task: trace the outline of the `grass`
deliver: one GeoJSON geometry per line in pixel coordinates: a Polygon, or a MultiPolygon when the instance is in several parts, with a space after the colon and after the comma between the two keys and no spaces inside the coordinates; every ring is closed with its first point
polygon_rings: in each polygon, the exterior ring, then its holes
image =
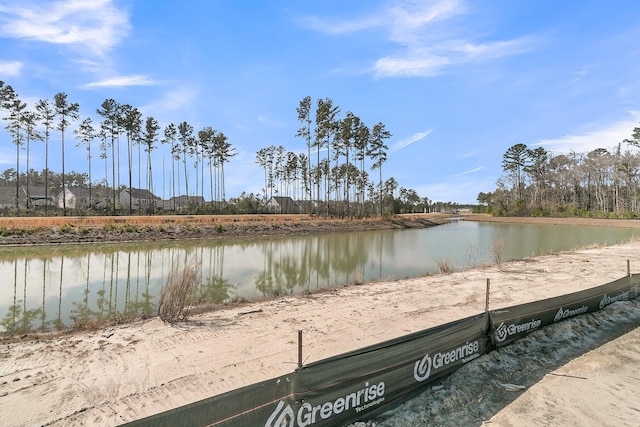
{"type": "Polygon", "coordinates": [[[182,269],[172,268],[167,279],[167,283],[163,287],[160,294],[157,311],[158,316],[165,322],[170,323],[189,320],[188,318],[195,305],[195,291],[200,282],[199,269],[197,263],[191,262],[182,269]]]}
{"type": "Polygon", "coordinates": [[[448,274],[453,272],[454,268],[452,262],[448,259],[439,258],[435,260],[439,271],[442,274],[448,274]]]}
{"type": "Polygon", "coordinates": [[[500,239],[494,239],[490,248],[491,257],[495,264],[499,267],[503,264],[503,253],[505,241],[503,237],[500,239]]]}

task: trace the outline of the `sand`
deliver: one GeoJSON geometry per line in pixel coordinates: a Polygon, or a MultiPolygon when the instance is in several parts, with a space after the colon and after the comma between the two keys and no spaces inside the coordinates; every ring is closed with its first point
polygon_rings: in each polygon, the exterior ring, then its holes
{"type": "MultiPolygon", "coordinates": [[[[246,385],[293,371],[297,364],[297,330],[303,330],[303,357],[306,363],[403,335],[484,311],[486,280],[491,282],[490,305],[492,309],[541,299],[600,285],[624,276],[630,259],[632,272],[640,272],[640,241],[625,244],[544,256],[461,272],[403,280],[349,286],[317,294],[287,297],[196,315],[189,322],[169,325],[156,318],[88,333],[76,333],[55,338],[1,344],[0,349],[0,426],[55,425],[115,425],[180,406],[246,385]]],[[[637,330],[577,358],[561,368],[563,373],[592,379],[593,384],[602,384],[610,393],[577,392],[564,377],[548,375],[519,392],[519,397],[496,395],[492,407],[503,408],[492,417],[477,422],[503,426],[560,424],[585,425],[566,421],[558,415],[539,417],[543,413],[554,414],[567,405],[574,411],[614,411],[618,397],[640,395],[640,338],[637,330]]],[[[640,412],[635,408],[635,418],[618,420],[610,425],[636,425],[640,412]]],[[[452,419],[443,418],[442,425],[459,425],[452,419]]]]}

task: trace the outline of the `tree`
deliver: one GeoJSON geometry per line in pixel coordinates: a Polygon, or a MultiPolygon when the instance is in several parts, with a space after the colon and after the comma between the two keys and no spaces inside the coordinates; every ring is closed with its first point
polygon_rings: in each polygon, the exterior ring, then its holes
{"type": "Polygon", "coordinates": [[[20,162],[20,148],[24,142],[24,138],[22,134],[22,116],[27,104],[22,102],[11,86],[6,86],[3,91],[2,98],[2,107],[9,112],[9,115],[3,118],[4,120],[8,121],[7,129],[12,138],[12,142],[16,145],[16,188],[15,205],[17,210],[19,207],[19,190],[20,170],[19,166],[20,162]]]}
{"type": "Polygon", "coordinates": [[[222,201],[226,202],[225,187],[225,181],[224,164],[229,162],[231,158],[237,155],[236,151],[229,142],[227,136],[220,132],[216,132],[214,136],[214,150],[217,161],[216,163],[220,168],[220,185],[222,192],[222,201]]]}
{"type": "Polygon", "coordinates": [[[523,172],[529,163],[532,154],[525,144],[520,143],[514,145],[507,149],[503,156],[502,165],[503,171],[512,173],[513,183],[517,199],[522,199],[522,195],[524,185],[523,178],[523,172]]]}
{"type": "Polygon", "coordinates": [[[156,142],[160,128],[157,121],[152,117],[147,117],[145,121],[145,128],[142,137],[145,147],[145,151],[147,154],[147,190],[149,199],[147,205],[151,210],[151,202],[150,197],[153,187],[153,179],[151,155],[152,151],[156,148],[154,144],[156,142]]]}
{"type": "Polygon", "coordinates": [[[256,163],[264,169],[264,194],[263,203],[266,203],[266,199],[268,184],[268,148],[261,148],[256,154],[256,163]]]}
{"type": "MultiPolygon", "coordinates": [[[[306,158],[307,162],[306,170],[311,171],[311,145],[312,147],[311,138],[311,116],[312,100],[310,96],[305,96],[300,102],[300,103],[296,110],[298,114],[298,119],[302,125],[296,133],[295,137],[300,137],[304,139],[308,150],[308,154],[306,158]]],[[[303,179],[305,182],[305,189],[309,203],[309,214],[311,214],[311,186],[309,182],[307,182],[309,177],[304,176],[303,179]]]]}
{"type": "Polygon", "coordinates": [[[78,128],[74,132],[79,142],[76,146],[85,145],[87,152],[88,169],[89,191],[89,203],[91,207],[93,201],[92,194],[92,190],[91,157],[91,143],[95,138],[97,136],[90,117],[86,117],[80,124],[78,128]]]}
{"type": "Polygon", "coordinates": [[[216,132],[211,126],[207,126],[198,132],[198,139],[199,143],[202,148],[203,156],[207,156],[208,160],[209,170],[210,192],[212,207],[216,198],[214,191],[214,168],[216,160],[215,157],[214,136],[216,132]]]}
{"type": "Polygon", "coordinates": [[[57,127],[61,134],[62,162],[62,188],[63,210],[63,215],[66,216],[66,196],[65,173],[65,154],[64,137],[66,128],[70,125],[70,120],[77,120],[79,116],[79,103],[69,103],[67,99],[67,93],[61,92],[56,94],[54,98],[56,115],[60,118],[57,127]]]}
{"type": "Polygon", "coordinates": [[[371,135],[369,128],[361,120],[358,125],[354,141],[355,159],[360,162],[360,169],[356,184],[357,185],[360,202],[361,216],[364,212],[365,191],[368,181],[368,175],[365,169],[365,162],[370,145],[371,135]]]}
{"type": "Polygon", "coordinates": [[[120,125],[125,131],[127,139],[128,166],[129,200],[129,214],[132,214],[132,203],[133,199],[132,186],[132,166],[133,154],[132,152],[133,148],[132,144],[135,142],[140,140],[140,134],[142,122],[142,115],[137,109],[128,104],[121,105],[120,125]]]}
{"type": "Polygon", "coordinates": [[[101,128],[110,139],[109,145],[111,149],[112,167],[112,200],[113,216],[116,212],[116,170],[115,141],[116,137],[119,133],[120,115],[120,105],[113,99],[106,99],[101,105],[101,109],[96,110],[97,114],[104,118],[101,122],[101,128]]]}
{"type": "Polygon", "coordinates": [[[629,145],[633,146],[637,148],[640,148],[640,127],[635,127],[633,130],[632,135],[630,139],[625,139],[623,142],[629,145]]]}
{"type": "Polygon", "coordinates": [[[42,135],[36,130],[38,116],[35,112],[27,111],[22,114],[21,119],[24,127],[26,138],[26,194],[27,192],[26,205],[28,211],[31,204],[31,196],[29,175],[30,171],[29,165],[30,155],[30,141],[42,141],[43,139],[42,135]]]}
{"type": "Polygon", "coordinates": [[[359,117],[355,116],[352,112],[349,111],[343,120],[339,122],[339,132],[338,136],[334,141],[334,151],[336,154],[336,158],[339,156],[344,156],[345,160],[344,177],[343,175],[344,185],[344,198],[346,201],[347,210],[345,214],[350,215],[350,173],[351,168],[350,157],[350,150],[355,147],[361,121],[359,117]]]}
{"type": "MultiPolygon", "coordinates": [[[[176,153],[175,149],[176,147],[175,143],[177,134],[176,126],[172,122],[164,128],[164,137],[161,142],[169,145],[172,162],[171,189],[171,196],[174,202],[173,210],[175,210],[175,197],[176,193],[175,188],[175,169],[176,153]]],[[[163,189],[164,187],[164,180],[163,182],[163,189]]]]}
{"type": "Polygon", "coordinates": [[[531,175],[534,185],[532,198],[534,203],[536,203],[541,206],[544,200],[545,182],[545,177],[547,173],[547,169],[550,156],[549,152],[542,147],[538,147],[528,151],[529,162],[524,167],[524,171],[531,175]]]}
{"type": "Polygon", "coordinates": [[[372,128],[368,156],[373,160],[372,170],[379,170],[379,188],[380,186],[379,203],[380,215],[382,216],[383,212],[382,193],[382,164],[386,162],[387,158],[386,150],[388,150],[385,140],[390,138],[392,135],[385,127],[383,123],[379,122],[372,128]]]}
{"type": "Polygon", "coordinates": [[[187,168],[187,156],[190,151],[193,144],[194,139],[193,135],[194,127],[185,121],[178,125],[178,140],[179,140],[182,152],[182,160],[184,165],[185,183],[185,189],[187,200],[189,200],[188,171],[187,168]]]}
{"type": "Polygon", "coordinates": [[[49,169],[48,165],[49,153],[49,147],[50,130],[53,126],[53,122],[55,118],[55,111],[54,106],[46,99],[38,101],[35,106],[41,121],[45,128],[44,138],[45,140],[45,197],[46,199],[45,210],[48,214],[49,200],[49,169]]]}
{"type": "Polygon", "coordinates": [[[325,179],[325,200],[327,208],[326,214],[329,215],[329,182],[330,154],[331,140],[337,129],[336,118],[341,109],[333,104],[333,100],[329,98],[318,99],[317,104],[315,121],[316,125],[315,130],[315,137],[314,146],[318,151],[317,186],[318,198],[320,195],[320,188],[321,174],[323,174],[325,179]],[[320,152],[325,146],[327,150],[326,162],[321,165],[320,160],[320,152]]]}

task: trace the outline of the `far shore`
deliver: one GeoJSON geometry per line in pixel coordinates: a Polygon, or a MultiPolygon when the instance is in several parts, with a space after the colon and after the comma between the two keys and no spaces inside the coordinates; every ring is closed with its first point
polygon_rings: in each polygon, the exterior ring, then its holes
{"type": "Polygon", "coordinates": [[[440,225],[454,218],[472,221],[558,225],[593,226],[640,228],[640,220],[563,217],[496,217],[486,214],[417,213],[365,218],[324,218],[304,214],[286,215],[200,215],[145,216],[27,217],[0,217],[0,246],[14,246],[126,242],[145,241],[164,241],[233,238],[253,238],[319,234],[389,229],[422,228],[440,225]]]}
{"type": "Polygon", "coordinates": [[[289,215],[270,215],[258,214],[256,215],[184,215],[162,216],[42,217],[0,217],[0,246],[63,244],[102,243],[138,241],[165,241],[195,239],[241,238],[252,238],[333,233],[387,229],[422,228],[434,226],[444,223],[453,215],[437,214],[409,214],[379,217],[355,218],[322,218],[303,214],[289,215]]]}

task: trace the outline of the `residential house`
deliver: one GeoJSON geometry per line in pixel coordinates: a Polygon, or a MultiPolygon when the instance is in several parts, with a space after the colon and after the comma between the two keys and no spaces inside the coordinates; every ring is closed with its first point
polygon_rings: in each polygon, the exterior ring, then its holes
{"type": "Polygon", "coordinates": [[[178,211],[189,206],[200,206],[205,204],[205,199],[201,196],[192,196],[183,195],[179,196],[172,197],[168,200],[162,200],[162,203],[158,206],[160,206],[165,210],[171,210],[178,211]]]}
{"type": "MultiPolygon", "coordinates": [[[[45,186],[29,186],[28,190],[29,196],[29,204],[31,207],[56,206],[57,200],[56,191],[50,188],[47,192],[45,186]]],[[[27,192],[25,186],[25,195],[27,192]]]]}
{"type": "MultiPolygon", "coordinates": [[[[16,186],[5,186],[0,188],[0,208],[7,209],[16,208],[16,186]]],[[[25,207],[25,192],[19,189],[18,194],[18,205],[20,208],[25,207]]]]}
{"type": "Polygon", "coordinates": [[[272,213],[285,214],[290,214],[299,213],[298,204],[290,197],[272,196],[266,204],[268,211],[272,213]]]}
{"type": "MultiPolygon", "coordinates": [[[[91,207],[96,208],[103,208],[113,203],[112,199],[111,190],[101,187],[89,190],[89,188],[71,187],[73,188],[66,187],[66,209],[87,209],[91,207]]],[[[57,204],[59,208],[63,208],[62,195],[61,192],[58,196],[57,204]]]]}
{"type": "Polygon", "coordinates": [[[132,210],[143,210],[145,211],[152,210],[159,205],[161,205],[162,199],[148,191],[149,190],[132,188],[130,193],[128,188],[121,190],[119,197],[120,204],[125,211],[132,210]]]}
{"type": "Polygon", "coordinates": [[[57,199],[54,190],[50,190],[48,195],[46,195],[45,188],[44,186],[30,186],[28,190],[26,186],[22,185],[17,189],[13,186],[0,187],[0,209],[16,208],[16,189],[18,194],[18,207],[22,208],[38,206],[55,206],[57,199]]]}

